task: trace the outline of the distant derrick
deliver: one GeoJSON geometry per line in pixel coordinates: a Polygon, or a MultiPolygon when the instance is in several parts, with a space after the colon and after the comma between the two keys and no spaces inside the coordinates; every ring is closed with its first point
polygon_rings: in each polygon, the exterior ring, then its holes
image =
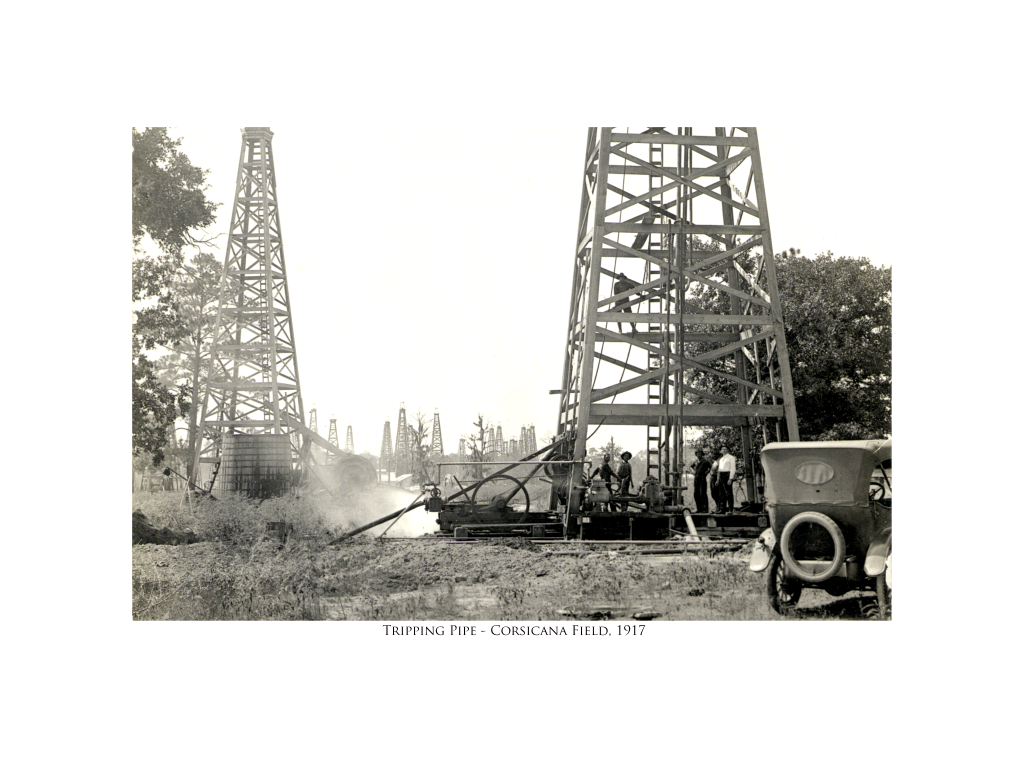
{"type": "Polygon", "coordinates": [[[431,454],[437,456],[444,456],[443,444],[439,411],[435,407],[432,431],[431,450],[431,454]]]}

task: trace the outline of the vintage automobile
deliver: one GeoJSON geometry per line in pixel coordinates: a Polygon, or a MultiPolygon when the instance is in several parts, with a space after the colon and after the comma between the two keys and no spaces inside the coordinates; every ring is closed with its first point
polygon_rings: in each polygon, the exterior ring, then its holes
{"type": "Polygon", "coordinates": [[[796,605],[805,587],[818,588],[837,596],[855,590],[871,590],[877,594],[877,614],[882,620],[891,617],[891,547],[892,523],[891,464],[892,440],[770,443],[763,448],[760,456],[765,475],[764,497],[771,526],[757,539],[749,568],[756,572],[767,571],[767,594],[771,609],[783,615],[796,605]]]}

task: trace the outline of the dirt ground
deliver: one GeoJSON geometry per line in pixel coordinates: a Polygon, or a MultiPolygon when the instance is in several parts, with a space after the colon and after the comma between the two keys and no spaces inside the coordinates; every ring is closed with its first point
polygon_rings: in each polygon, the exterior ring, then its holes
{"type": "Polygon", "coordinates": [[[795,612],[782,618],[768,609],[763,574],[753,574],[747,567],[751,545],[727,551],[645,556],[627,542],[610,551],[603,546],[560,543],[534,543],[510,538],[461,542],[431,538],[382,540],[364,535],[334,546],[316,540],[293,537],[283,545],[267,539],[245,547],[214,541],[183,545],[134,545],[132,554],[133,619],[493,620],[720,620],[857,619],[870,614],[873,598],[870,594],[850,594],[837,599],[817,590],[806,590],[795,612]]]}

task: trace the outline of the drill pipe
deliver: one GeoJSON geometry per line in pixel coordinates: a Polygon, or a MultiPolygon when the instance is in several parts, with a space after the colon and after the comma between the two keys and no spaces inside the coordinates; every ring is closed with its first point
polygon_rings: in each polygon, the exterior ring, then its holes
{"type": "Polygon", "coordinates": [[[417,507],[424,506],[425,500],[411,505],[401,510],[383,517],[343,534],[328,544],[334,545],[339,543],[348,538],[363,532],[381,524],[397,518],[409,511],[417,507]]]}
{"type": "MultiPolygon", "coordinates": [[[[328,545],[334,545],[376,526],[394,519],[417,507],[425,505],[425,500],[417,503],[414,499],[415,504],[411,504],[404,509],[388,515],[350,531],[331,541],[328,545]]],[[[467,486],[449,497],[449,501],[461,495],[468,496],[468,492],[481,485],[491,477],[498,475],[516,466],[515,462],[483,479],[467,486]]],[[[520,461],[525,461],[547,452],[549,456],[553,454],[558,442],[548,445],[529,455],[520,461]]],[[[526,481],[539,470],[535,469],[527,477],[526,481]]],[[[507,502],[507,498],[502,501],[507,502]]]]}

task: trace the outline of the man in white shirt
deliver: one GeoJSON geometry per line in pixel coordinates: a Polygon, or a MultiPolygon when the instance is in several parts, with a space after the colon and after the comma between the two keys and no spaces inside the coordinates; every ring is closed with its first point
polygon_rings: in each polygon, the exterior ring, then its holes
{"type": "Polygon", "coordinates": [[[736,469],[736,458],[728,451],[728,447],[723,445],[721,449],[721,455],[718,462],[718,467],[720,486],[724,503],[724,512],[729,512],[733,511],[734,502],[731,481],[735,477],[736,469]]]}

